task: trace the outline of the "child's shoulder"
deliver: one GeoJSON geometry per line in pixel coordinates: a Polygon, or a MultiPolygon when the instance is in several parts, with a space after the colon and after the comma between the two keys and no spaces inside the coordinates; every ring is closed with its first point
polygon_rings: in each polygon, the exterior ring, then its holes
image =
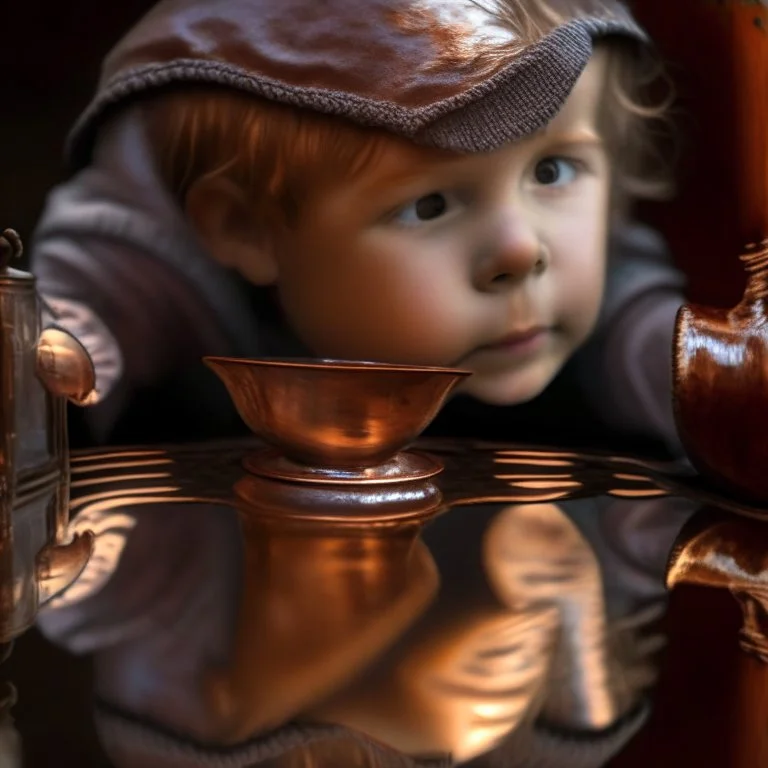
{"type": "Polygon", "coordinates": [[[634,299],[650,291],[673,292],[683,294],[687,282],[685,276],[677,267],[665,240],[659,232],[649,226],[635,222],[628,222],[615,228],[611,234],[603,316],[607,320],[634,299]]]}

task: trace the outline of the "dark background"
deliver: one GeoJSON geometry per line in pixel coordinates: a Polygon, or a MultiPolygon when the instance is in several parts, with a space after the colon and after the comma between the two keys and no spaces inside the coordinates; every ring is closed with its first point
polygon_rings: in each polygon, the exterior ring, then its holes
{"type": "MultiPolygon", "coordinates": [[[[62,144],[68,128],[93,92],[101,58],[132,22],[153,3],[148,0],[64,0],[57,2],[4,0],[0,18],[0,84],[3,90],[0,111],[0,226],[13,226],[28,240],[49,189],[67,174],[62,159],[62,144]]],[[[644,215],[664,230],[679,261],[690,277],[693,299],[723,305],[736,303],[743,281],[736,256],[743,244],[739,227],[739,178],[732,159],[733,141],[732,76],[728,64],[731,39],[718,14],[717,4],[699,0],[637,0],[634,8],[653,33],[670,63],[687,116],[686,127],[689,138],[681,171],[681,198],[672,206],[647,208],[644,215]]],[[[728,735],[735,716],[737,612],[726,596],[683,589],[674,597],[671,618],[672,639],[656,715],[651,726],[615,764],[617,768],[636,766],[690,766],[720,768],[730,765],[728,735]]],[[[102,765],[88,722],[88,664],[56,652],[33,631],[20,640],[6,670],[19,686],[18,725],[25,739],[29,768],[69,767],[92,768],[102,765]]]]}

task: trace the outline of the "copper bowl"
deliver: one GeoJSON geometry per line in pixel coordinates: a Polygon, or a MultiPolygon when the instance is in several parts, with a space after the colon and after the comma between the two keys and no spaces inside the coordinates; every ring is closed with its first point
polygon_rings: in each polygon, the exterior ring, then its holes
{"type": "Polygon", "coordinates": [[[204,361],[223,381],[242,419],[255,434],[291,460],[311,466],[339,469],[369,467],[384,463],[417,437],[433,419],[451,391],[470,372],[443,368],[329,360],[281,359],[245,359],[207,356],[204,361]]]}

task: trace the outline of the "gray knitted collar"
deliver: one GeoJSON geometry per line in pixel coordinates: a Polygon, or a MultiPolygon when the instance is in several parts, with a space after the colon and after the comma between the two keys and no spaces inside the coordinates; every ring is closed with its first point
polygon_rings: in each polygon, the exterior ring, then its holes
{"type": "MultiPolygon", "coordinates": [[[[424,145],[463,152],[489,151],[542,128],[558,112],[591,57],[596,40],[613,34],[644,43],[648,40],[621,2],[580,0],[599,9],[561,24],[496,69],[480,68],[459,54],[474,46],[502,45],[497,20],[474,0],[191,0],[162,0],[112,51],[105,62],[97,95],[78,121],[70,137],[70,152],[77,165],[87,162],[98,126],[105,116],[129,101],[165,86],[188,84],[220,85],[293,106],[342,117],[362,125],[380,128],[424,145]]],[[[511,5],[517,0],[497,0],[511,5]]]]}

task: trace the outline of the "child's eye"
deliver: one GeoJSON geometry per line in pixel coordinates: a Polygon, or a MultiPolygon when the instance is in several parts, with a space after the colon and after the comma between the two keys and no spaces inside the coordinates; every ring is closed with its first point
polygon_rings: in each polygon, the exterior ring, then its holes
{"type": "Polygon", "coordinates": [[[437,219],[451,212],[458,203],[448,195],[440,192],[435,192],[421,197],[399,210],[392,219],[395,223],[407,226],[417,225],[437,219]]]}
{"type": "Polygon", "coordinates": [[[563,186],[573,182],[578,175],[580,168],[578,162],[574,160],[562,157],[547,157],[538,162],[534,170],[534,177],[537,183],[546,186],[563,186]]]}

